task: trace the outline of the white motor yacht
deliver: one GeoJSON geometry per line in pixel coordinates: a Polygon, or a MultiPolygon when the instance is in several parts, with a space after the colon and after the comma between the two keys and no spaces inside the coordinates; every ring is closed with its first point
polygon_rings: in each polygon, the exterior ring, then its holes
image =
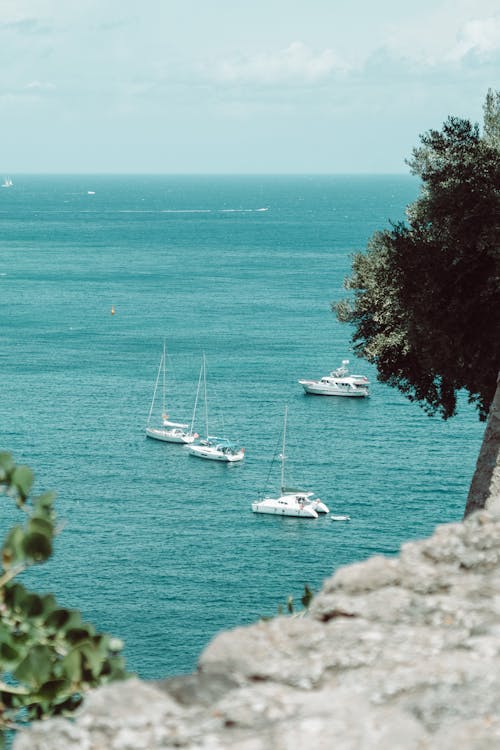
{"type": "Polygon", "coordinates": [[[303,386],[305,392],[314,395],[356,397],[369,397],[369,380],[364,375],[350,374],[348,368],[349,360],[343,360],[341,366],[327,375],[318,380],[302,380],[297,381],[303,386]]]}

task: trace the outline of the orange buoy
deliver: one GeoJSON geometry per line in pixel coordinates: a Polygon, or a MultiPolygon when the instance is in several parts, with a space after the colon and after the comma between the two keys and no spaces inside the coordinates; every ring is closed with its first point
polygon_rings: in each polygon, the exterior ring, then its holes
{"type": "Polygon", "coordinates": [[[113,305],[111,309],[111,314],[114,315],[115,313],[115,309],[113,305]]]}

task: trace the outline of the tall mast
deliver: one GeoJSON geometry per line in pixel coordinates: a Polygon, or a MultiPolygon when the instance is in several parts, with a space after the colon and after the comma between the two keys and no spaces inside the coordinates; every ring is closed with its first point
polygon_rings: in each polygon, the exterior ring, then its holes
{"type": "Polygon", "coordinates": [[[203,353],[203,373],[204,389],[205,411],[205,418],[206,436],[207,440],[209,439],[208,418],[207,390],[206,377],[206,366],[205,353],[203,353]]]}
{"type": "Polygon", "coordinates": [[[288,407],[286,405],[285,407],[284,422],[283,435],[282,454],[281,459],[282,457],[281,480],[281,493],[283,494],[285,489],[284,486],[285,459],[286,442],[287,412],[288,407]]]}
{"type": "Polygon", "coordinates": [[[148,420],[147,422],[148,426],[149,426],[153,410],[155,403],[157,390],[164,359],[162,355],[162,357],[159,366],[155,383],[153,396],[148,416],[148,420]]]}
{"type": "Polygon", "coordinates": [[[193,433],[194,429],[194,425],[196,414],[199,395],[201,382],[203,374],[203,364],[201,364],[197,387],[195,401],[192,418],[190,432],[193,433]]]}
{"type": "Polygon", "coordinates": [[[162,416],[165,420],[167,418],[166,407],[166,343],[164,338],[163,345],[163,371],[162,376],[163,374],[162,395],[162,416]]]}

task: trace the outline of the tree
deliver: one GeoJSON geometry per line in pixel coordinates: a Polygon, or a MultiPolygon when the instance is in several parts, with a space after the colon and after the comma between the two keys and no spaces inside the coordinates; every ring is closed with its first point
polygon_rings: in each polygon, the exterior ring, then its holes
{"type": "Polygon", "coordinates": [[[484,113],[484,138],[488,144],[500,151],[500,119],[499,115],[500,109],[500,91],[494,91],[489,88],[483,109],[484,113]]]}
{"type": "MultiPolygon", "coordinates": [[[[421,143],[408,163],[412,173],[422,179],[420,196],[407,210],[407,219],[373,235],[365,252],[354,254],[352,274],[344,284],[354,295],[331,305],[340,320],[354,324],[353,341],[354,352],[376,365],[379,380],[397,388],[411,400],[419,402],[430,414],[438,413],[446,419],[454,415],[457,407],[457,393],[463,389],[478,411],[480,420],[486,419],[495,394],[500,355],[500,93],[489,91],[486,99],[484,133],[467,120],[449,116],[441,131],[433,130],[421,136],[421,143]]],[[[484,507],[486,499],[470,504],[470,496],[466,508],[484,507]]],[[[500,471],[497,458],[492,470],[500,471]]]]}
{"type": "Polygon", "coordinates": [[[125,676],[123,657],[119,654],[124,644],[118,639],[97,633],[93,626],[82,621],[79,611],[61,608],[51,594],[41,595],[31,592],[14,579],[28,567],[45,562],[51,556],[56,527],[53,493],[47,493],[30,498],[34,477],[29,467],[16,465],[9,453],[0,453],[0,494],[16,503],[18,509],[26,515],[26,523],[14,527],[7,535],[2,546],[2,570],[0,574],[0,748],[4,747],[6,733],[28,720],[69,713],[81,703],[82,695],[88,688],[125,676]]]}

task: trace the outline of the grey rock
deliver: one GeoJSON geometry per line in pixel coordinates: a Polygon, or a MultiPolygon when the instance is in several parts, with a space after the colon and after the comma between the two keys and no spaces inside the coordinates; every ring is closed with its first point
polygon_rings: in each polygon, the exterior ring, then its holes
{"type": "Polygon", "coordinates": [[[202,652],[196,673],[153,683],[134,680],[109,685],[89,693],[74,721],[55,719],[35,724],[15,738],[13,750],[152,750],[177,747],[193,750],[299,750],[304,748],[346,750],[485,750],[500,748],[500,516],[483,510],[470,516],[464,523],[440,526],[430,539],[403,545],[399,558],[378,557],[340,569],[328,579],[304,616],[283,616],[219,634],[202,652]]]}

